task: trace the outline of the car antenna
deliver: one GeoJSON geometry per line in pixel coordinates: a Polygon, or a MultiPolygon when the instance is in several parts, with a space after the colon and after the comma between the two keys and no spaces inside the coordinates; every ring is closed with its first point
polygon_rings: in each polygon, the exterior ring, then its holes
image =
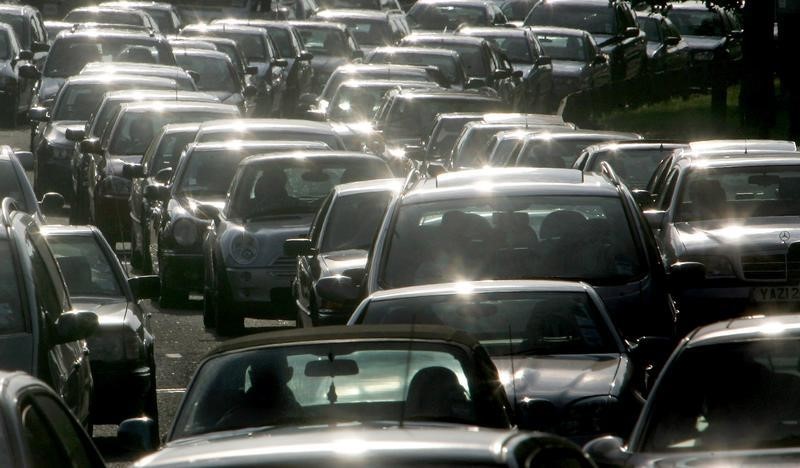
{"type": "Polygon", "coordinates": [[[414,332],[416,317],[416,312],[412,316],[410,333],[405,365],[406,367],[404,375],[405,377],[404,387],[402,397],[403,397],[400,410],[399,427],[403,429],[408,396],[407,394],[409,387],[409,380],[411,360],[411,355],[413,344],[414,332]]]}
{"type": "Polygon", "coordinates": [[[509,356],[511,371],[511,376],[510,376],[512,387],[512,406],[514,414],[518,414],[517,401],[517,397],[515,369],[513,347],[511,329],[510,322],[506,325],[508,325],[508,334],[509,356]]]}

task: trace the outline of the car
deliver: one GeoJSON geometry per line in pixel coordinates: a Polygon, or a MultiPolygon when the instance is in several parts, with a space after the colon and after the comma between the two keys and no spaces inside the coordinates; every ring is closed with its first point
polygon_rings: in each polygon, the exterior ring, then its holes
{"type": "Polygon", "coordinates": [[[66,288],[62,274],[35,216],[18,210],[15,200],[7,197],[2,200],[0,211],[0,256],[5,260],[0,263],[0,304],[0,369],[23,371],[43,381],[58,393],[83,428],[91,426],[90,405],[93,382],[85,340],[98,328],[98,317],[94,312],[74,309],[66,288]]]}
{"type": "Polygon", "coordinates": [[[397,9],[383,10],[341,9],[325,9],[312,16],[312,20],[322,21],[345,24],[352,34],[365,54],[378,47],[398,45],[402,39],[411,32],[404,14],[397,9]]]}
{"type": "Polygon", "coordinates": [[[197,74],[198,90],[212,94],[223,103],[237,106],[243,116],[253,116],[257,111],[255,99],[258,93],[257,87],[246,82],[236,69],[228,56],[222,52],[198,49],[178,49],[174,53],[177,63],[187,71],[192,71],[197,74]]]}
{"type": "Polygon", "coordinates": [[[176,7],[169,3],[164,2],[146,1],[107,1],[99,4],[100,7],[111,7],[116,8],[140,10],[150,15],[161,33],[166,35],[177,34],[183,25],[182,21],[176,7]]]}
{"type": "Polygon", "coordinates": [[[91,414],[91,424],[118,424],[127,419],[145,416],[158,423],[158,414],[156,392],[156,369],[153,331],[148,314],[138,301],[159,297],[158,277],[150,276],[129,277],[111,247],[96,228],[89,226],[69,226],[47,225],[41,230],[63,273],[71,301],[78,308],[92,311],[98,316],[99,324],[97,330],[86,340],[91,356],[93,387],[91,414]]]}
{"type": "Polygon", "coordinates": [[[414,32],[425,31],[452,31],[463,25],[476,26],[494,26],[507,24],[507,19],[500,9],[493,1],[479,0],[419,0],[407,10],[407,18],[409,25],[414,32]]]}
{"type": "Polygon", "coordinates": [[[163,468],[183,466],[189,461],[198,467],[255,465],[262,466],[289,466],[293,464],[323,467],[332,467],[355,463],[359,466],[425,466],[432,465],[442,467],[477,466],[509,467],[526,466],[567,466],[579,468],[590,468],[594,466],[575,444],[550,434],[473,428],[426,426],[404,422],[402,429],[390,427],[324,427],[282,430],[272,430],[267,434],[236,435],[225,438],[216,438],[192,444],[172,444],[137,462],[137,467],[156,467],[163,468]]]}
{"type": "Polygon", "coordinates": [[[354,36],[345,24],[309,21],[292,21],[291,23],[297,30],[303,42],[304,49],[314,55],[311,64],[314,71],[312,88],[313,92],[321,92],[332,73],[337,67],[350,63],[359,62],[364,58],[364,54],[354,36]]]}
{"type": "MultiPolygon", "coordinates": [[[[347,322],[351,326],[390,324],[437,324],[454,328],[475,336],[491,357],[508,394],[515,400],[516,424],[522,429],[553,432],[581,443],[606,434],[628,435],[640,408],[641,371],[636,369],[637,364],[643,366],[648,339],[639,339],[634,346],[628,346],[619,335],[599,296],[592,287],[584,283],[557,281],[510,280],[506,281],[481,281],[435,284],[379,291],[364,299],[347,322]]],[[[657,340],[650,339],[650,353],[657,349],[657,340]]]]}
{"type": "Polygon", "coordinates": [[[75,24],[61,21],[51,20],[44,20],[44,29],[46,30],[47,42],[48,46],[52,45],[55,38],[60,32],[69,30],[73,28],[75,24]]]}
{"type": "Polygon", "coordinates": [[[458,30],[458,34],[480,37],[485,39],[496,46],[505,57],[495,54],[495,59],[501,62],[505,58],[511,65],[514,72],[522,72],[521,81],[518,85],[520,89],[515,95],[517,100],[515,108],[531,112],[549,113],[557,108],[557,102],[554,98],[554,82],[553,75],[554,69],[551,58],[543,49],[530,29],[517,28],[475,27],[466,27],[458,30]]]}
{"type": "Polygon", "coordinates": [[[244,24],[265,29],[272,40],[282,59],[286,60],[286,88],[283,92],[281,112],[281,116],[286,117],[297,116],[297,109],[299,97],[312,91],[314,72],[311,63],[313,55],[305,49],[302,38],[296,28],[287,21],[275,21],[252,19],[230,18],[213,20],[211,24],[244,24]]]}
{"type": "MultiPolygon", "coordinates": [[[[197,48],[190,45],[193,44],[202,44],[201,48],[206,48],[210,50],[217,50],[226,54],[233,64],[241,79],[245,80],[247,84],[254,84],[256,80],[255,78],[258,72],[258,68],[249,66],[249,62],[241,47],[235,40],[227,38],[212,36],[176,36],[170,39],[170,44],[185,44],[183,47],[188,48],[197,48]]],[[[173,48],[177,47],[173,45],[173,48]]]]}
{"type": "MultiPolygon", "coordinates": [[[[143,253],[142,262],[148,262],[145,269],[158,274],[161,281],[161,307],[174,307],[184,304],[192,293],[204,293],[204,278],[202,242],[204,234],[211,222],[201,211],[199,205],[213,205],[220,208],[224,205],[226,196],[239,162],[243,159],[254,154],[266,154],[279,152],[329,149],[324,143],[295,141],[249,141],[236,142],[189,143],[181,152],[180,157],[173,167],[162,168],[151,181],[136,181],[142,186],[142,212],[132,234],[137,237],[136,248],[143,253]],[[174,174],[164,183],[165,172],[174,174]]],[[[140,171],[128,170],[135,176],[144,176],[144,167],[140,171]]]]}
{"type": "Polygon", "coordinates": [[[295,273],[296,258],[282,254],[284,241],[307,233],[314,215],[332,187],[340,183],[392,177],[387,164],[378,157],[362,153],[334,151],[307,151],[248,157],[240,162],[232,183],[223,209],[209,206],[202,208],[213,221],[203,243],[203,255],[206,274],[204,282],[210,304],[204,306],[207,323],[221,335],[241,333],[245,316],[295,318],[291,297],[290,283],[295,273]]]}
{"type": "Polygon", "coordinates": [[[792,441],[797,431],[789,422],[794,415],[797,380],[793,367],[798,347],[798,319],[796,315],[774,315],[721,321],[696,329],[680,342],[657,381],[632,433],[625,438],[609,436],[596,439],[585,445],[585,450],[598,465],[605,467],[635,467],[652,466],[655,460],[664,465],[681,466],[687,463],[702,466],[795,465],[800,459],[792,441]]]}
{"type": "Polygon", "coordinates": [[[610,98],[611,74],[608,57],[599,47],[592,34],[582,30],[556,27],[532,27],[531,31],[539,41],[545,51],[551,58],[553,70],[554,100],[560,101],[571,94],[583,92],[588,92],[593,100],[603,103],[610,98]]]}
{"type": "Polygon", "coordinates": [[[647,38],[647,47],[649,62],[647,67],[650,92],[659,97],[666,98],[677,95],[685,96],[689,93],[690,77],[690,62],[691,58],[688,42],[682,38],[681,34],[669,18],[658,13],[637,12],[637,19],[647,38]]]}
{"type": "Polygon", "coordinates": [[[3,83],[0,87],[0,105],[4,110],[2,118],[3,124],[7,127],[14,128],[19,120],[19,117],[28,111],[33,94],[33,90],[40,74],[32,62],[34,57],[32,52],[23,50],[17,41],[16,34],[12,27],[8,24],[0,23],[0,46],[2,47],[0,55],[0,79],[3,83]]]}
{"type": "Polygon", "coordinates": [[[628,99],[635,99],[643,94],[648,62],[645,33],[639,28],[635,13],[627,2],[619,0],[544,0],[534,6],[525,21],[525,26],[554,26],[586,30],[592,35],[604,54],[608,55],[613,93],[618,96],[624,96],[628,99]]]}
{"type": "Polygon", "coordinates": [[[467,123],[481,120],[485,114],[477,112],[454,113],[447,112],[440,113],[435,117],[430,135],[426,138],[425,147],[427,160],[439,162],[443,160],[445,156],[450,154],[455,143],[462,130],[467,123]]]}
{"type": "Polygon", "coordinates": [[[318,122],[296,119],[230,119],[226,120],[217,120],[204,122],[198,130],[195,140],[197,143],[228,140],[294,140],[313,142],[322,142],[326,144],[333,150],[345,150],[345,144],[340,136],[329,123],[318,122]]]}
{"type": "Polygon", "coordinates": [[[258,89],[256,104],[260,117],[275,115],[280,111],[281,105],[280,99],[287,85],[286,81],[285,72],[288,62],[281,57],[272,39],[263,28],[252,26],[230,24],[189,24],[181,30],[180,35],[189,37],[198,36],[215,36],[234,40],[239,44],[248,60],[248,65],[256,67],[255,84],[258,89]]]}
{"type": "Polygon", "coordinates": [[[68,460],[79,466],[90,468],[102,468],[106,466],[102,456],[86,432],[57,393],[45,382],[22,372],[0,371],[0,417],[4,421],[5,431],[19,437],[3,437],[0,447],[0,463],[9,466],[57,466],[68,460]]]}
{"type": "Polygon", "coordinates": [[[322,9],[321,11],[329,11],[333,9],[348,10],[375,11],[393,11],[402,12],[400,4],[397,0],[323,0],[320,5],[322,9]]]}
{"type": "Polygon", "coordinates": [[[630,141],[643,140],[642,136],[635,133],[606,131],[596,130],[548,129],[526,135],[516,151],[505,160],[490,160],[489,165],[538,167],[571,168],[585,147],[606,142],[630,141]]]}
{"type": "Polygon", "coordinates": [[[9,197],[15,200],[17,210],[28,213],[42,223],[46,222],[42,210],[49,214],[61,209],[64,203],[63,197],[55,193],[46,193],[39,203],[32,186],[25,172],[32,170],[34,165],[34,158],[32,153],[24,151],[16,151],[7,145],[0,145],[0,200],[9,197]]]}
{"type": "Polygon", "coordinates": [[[212,50],[216,51],[217,49],[216,45],[202,39],[182,37],[180,36],[168,36],[168,41],[173,50],[173,51],[177,48],[195,49],[212,50]]]}
{"type": "Polygon", "coordinates": [[[292,293],[297,311],[297,326],[341,325],[346,323],[356,304],[320,301],[316,289],[321,279],[339,274],[346,274],[346,270],[355,267],[364,268],[371,244],[389,201],[401,188],[403,179],[379,179],[368,181],[346,183],[335,186],[316,213],[306,237],[287,240],[284,244],[284,254],[290,257],[297,257],[296,275],[292,282],[292,293]]]}
{"type": "Polygon", "coordinates": [[[83,209],[91,223],[97,226],[112,246],[116,249],[116,242],[126,242],[130,233],[130,219],[127,215],[131,183],[122,173],[124,164],[140,162],[157,129],[169,123],[187,123],[225,117],[232,119],[240,117],[238,107],[226,104],[202,102],[150,101],[123,103],[109,122],[100,138],[84,139],[80,144],[81,151],[92,156],[84,159],[80,172],[84,177],[83,194],[76,199],[87,203],[83,209]]]}
{"type": "Polygon", "coordinates": [[[191,74],[179,66],[175,65],[150,64],[130,62],[119,62],[91,62],[86,64],[78,74],[82,76],[91,75],[112,75],[116,74],[131,75],[137,75],[147,77],[156,77],[172,79],[176,82],[178,91],[197,91],[198,87],[191,74]]]}
{"type": "Polygon", "coordinates": [[[74,143],[66,138],[67,130],[82,130],[93,113],[97,108],[106,92],[127,89],[175,89],[176,83],[173,79],[136,76],[132,75],[99,75],[74,76],[67,79],[60,89],[50,110],[43,107],[31,108],[31,122],[38,127],[31,141],[31,151],[35,157],[33,180],[34,188],[38,196],[51,191],[61,193],[65,199],[71,201],[75,200],[72,170],[73,155],[75,148],[74,143]]]}
{"type": "Polygon", "coordinates": [[[614,171],[623,181],[635,195],[637,190],[645,190],[660,162],[677,150],[688,148],[687,144],[671,141],[633,140],[610,143],[603,143],[585,148],[572,167],[587,172],[597,172],[602,171],[602,163],[608,163],[614,171]]]}
{"type": "Polygon", "coordinates": [[[170,46],[164,37],[159,35],[151,36],[147,34],[119,29],[102,29],[78,29],[61,32],[54,40],[43,66],[39,83],[31,107],[51,107],[58,91],[68,77],[79,73],[87,63],[98,61],[120,61],[120,55],[125,48],[141,46],[148,48],[157,64],[175,65],[175,59],[170,46]]]}
{"type": "Polygon", "coordinates": [[[63,21],[75,24],[80,23],[98,23],[107,25],[136,26],[140,26],[154,32],[159,32],[158,26],[154,19],[144,11],[125,8],[113,7],[87,6],[75,8],[69,12],[64,16],[63,21]]]}
{"type": "Polygon", "coordinates": [[[470,88],[480,88],[483,83],[468,79],[466,67],[458,53],[453,50],[432,48],[403,46],[405,47],[380,47],[373,50],[367,55],[365,60],[367,64],[385,64],[392,67],[399,65],[413,65],[423,67],[431,67],[431,74],[433,78],[428,81],[437,81],[444,87],[456,90],[462,90],[470,88]]]}
{"type": "Polygon", "coordinates": [[[614,323],[626,339],[649,335],[669,337],[674,334],[676,310],[669,292],[671,285],[698,272],[698,267],[671,267],[669,280],[657,246],[628,189],[613,175],[584,174],[573,169],[511,168],[486,168],[447,173],[420,179],[392,201],[373,245],[373,250],[364,273],[340,278],[340,288],[331,288],[329,297],[365,297],[380,290],[461,280],[504,279],[566,279],[583,281],[593,286],[602,299],[614,323]]]}
{"type": "Polygon", "coordinates": [[[794,172],[800,161],[800,155],[783,153],[747,155],[734,153],[731,157],[716,156],[712,158],[678,158],[667,171],[665,188],[652,208],[644,212],[655,232],[667,262],[696,262],[705,266],[705,272],[677,297],[685,330],[721,319],[777,310],[794,310],[797,306],[792,294],[794,279],[792,238],[800,236],[794,222],[794,172]]]}
{"type": "Polygon", "coordinates": [[[10,2],[0,5],[0,23],[7,23],[14,31],[19,46],[21,51],[30,51],[33,55],[32,61],[39,69],[49,49],[49,41],[51,36],[43,21],[41,13],[37,8],[30,5],[16,4],[10,2]]]}
{"type": "Polygon", "coordinates": [[[320,104],[324,104],[325,108],[312,108],[307,114],[309,118],[315,120],[335,122],[353,127],[369,123],[381,106],[383,98],[388,91],[398,89],[441,89],[437,83],[424,81],[372,80],[361,81],[357,80],[349,80],[342,83],[332,96],[331,102],[321,101],[320,104]]]}
{"type": "Polygon", "coordinates": [[[354,421],[363,427],[386,427],[387,431],[405,424],[441,424],[447,427],[476,427],[506,429],[511,427],[511,408],[497,372],[486,352],[474,338],[450,328],[430,325],[356,326],[327,327],[260,333],[228,341],[210,352],[199,364],[165,439],[165,449],[198,442],[206,446],[208,437],[241,433],[243,428],[252,433],[268,426],[271,430],[317,426],[346,425],[354,421]],[[253,393],[257,391],[270,398],[257,398],[253,393]],[[373,385],[364,385],[368,375],[373,385]]]}

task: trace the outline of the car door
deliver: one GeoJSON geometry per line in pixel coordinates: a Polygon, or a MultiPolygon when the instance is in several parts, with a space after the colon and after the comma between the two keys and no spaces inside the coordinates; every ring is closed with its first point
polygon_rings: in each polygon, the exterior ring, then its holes
{"type": "Polygon", "coordinates": [[[85,423],[88,419],[90,398],[92,383],[88,361],[88,349],[84,340],[73,341],[59,344],[55,343],[54,329],[56,321],[62,313],[71,309],[67,292],[56,262],[42,235],[35,231],[29,231],[26,240],[26,249],[32,269],[37,307],[40,318],[39,354],[45,358],[38,377],[49,383],[56,392],[79,419],[85,423]]]}
{"type": "Polygon", "coordinates": [[[617,33],[622,35],[620,56],[623,62],[622,66],[624,70],[619,78],[626,80],[632,80],[638,77],[644,69],[647,57],[646,50],[646,40],[642,31],[640,30],[638,35],[633,37],[626,37],[624,34],[627,28],[638,28],[638,24],[630,8],[623,1],[615,4],[615,12],[617,23],[617,33]]]}
{"type": "Polygon", "coordinates": [[[320,260],[318,255],[321,244],[323,229],[324,225],[335,199],[333,191],[326,199],[321,206],[310,228],[309,234],[312,247],[316,249],[317,254],[308,256],[299,256],[297,263],[297,275],[295,287],[295,294],[298,305],[306,313],[311,313],[315,307],[313,294],[315,282],[320,278],[321,268],[319,262],[320,260]]]}

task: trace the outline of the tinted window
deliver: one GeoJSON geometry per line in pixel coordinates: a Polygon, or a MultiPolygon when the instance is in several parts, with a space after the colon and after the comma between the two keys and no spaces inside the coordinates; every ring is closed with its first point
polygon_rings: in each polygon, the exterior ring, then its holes
{"type": "Polygon", "coordinates": [[[539,167],[562,168],[571,168],[573,164],[583,149],[594,144],[606,141],[611,137],[601,136],[602,137],[574,139],[567,138],[551,139],[531,139],[523,146],[517,158],[516,166],[539,167]]]}
{"type": "Polygon", "coordinates": [[[369,193],[345,196],[340,196],[336,201],[326,223],[322,241],[321,251],[325,252],[355,249],[369,250],[392,194],[385,192],[369,193]]]}
{"type": "Polygon", "coordinates": [[[506,55],[511,62],[529,64],[533,63],[533,59],[527,38],[523,36],[494,36],[486,39],[495,43],[506,55]]]}
{"type": "Polygon", "coordinates": [[[407,18],[409,25],[412,29],[447,30],[456,30],[460,25],[487,26],[491,25],[488,17],[486,9],[483,5],[477,5],[455,4],[451,5],[441,2],[435,3],[417,3],[408,11],[407,18]]]}
{"type": "Polygon", "coordinates": [[[60,442],[48,425],[47,420],[36,407],[31,404],[27,404],[22,406],[21,415],[21,419],[23,431],[23,436],[31,456],[31,463],[34,468],[50,468],[56,466],[61,466],[66,459],[66,455],[60,446],[60,442]]]}
{"type": "Polygon", "coordinates": [[[423,66],[435,66],[443,76],[448,83],[459,86],[463,84],[463,66],[452,55],[432,54],[427,54],[423,52],[410,52],[406,53],[399,49],[391,53],[383,52],[377,52],[371,55],[369,59],[369,63],[388,63],[423,66]]]}
{"type": "Polygon", "coordinates": [[[21,332],[25,330],[25,320],[20,299],[20,290],[18,280],[17,272],[15,267],[16,263],[13,259],[11,248],[7,240],[0,240],[0,256],[3,260],[0,263],[0,334],[7,334],[21,332]]]}
{"type": "Polygon", "coordinates": [[[11,59],[13,49],[11,43],[9,35],[6,31],[0,31],[0,60],[7,60],[11,59]]]}
{"type": "Polygon", "coordinates": [[[600,34],[613,35],[616,31],[615,9],[609,6],[598,3],[598,6],[580,5],[567,2],[550,4],[541,3],[534,7],[525,21],[525,25],[566,27],[585,30],[593,34],[600,34]]]}
{"type": "Polygon", "coordinates": [[[227,58],[194,56],[179,54],[176,57],[178,64],[185,69],[194,71],[198,73],[199,77],[197,84],[198,89],[202,91],[219,91],[233,93],[238,91],[238,78],[235,74],[231,65],[227,58]]]}
{"type": "Polygon", "coordinates": [[[423,41],[416,41],[413,43],[423,46],[444,48],[458,52],[466,72],[468,76],[488,77],[487,58],[484,49],[481,45],[473,44],[445,43],[446,44],[430,43],[426,43],[423,41]]]}
{"type": "Polygon", "coordinates": [[[592,160],[591,167],[586,167],[585,170],[592,171],[599,171],[602,162],[608,162],[617,174],[631,190],[646,188],[648,182],[659,163],[670,151],[655,149],[648,150],[644,149],[619,149],[621,150],[604,151],[596,154],[592,160]]]}
{"type": "Polygon", "coordinates": [[[537,33],[536,36],[543,48],[546,54],[550,56],[554,60],[565,60],[586,62],[588,59],[583,39],[581,37],[573,35],[567,35],[547,34],[537,33]]]}
{"type": "Polygon", "coordinates": [[[294,52],[291,39],[291,34],[289,30],[276,28],[270,28],[268,32],[270,37],[280,53],[281,57],[288,58],[294,58],[294,52]]]}
{"type": "Polygon", "coordinates": [[[473,99],[465,99],[427,98],[425,99],[397,99],[386,120],[385,132],[393,138],[408,137],[420,138],[430,134],[435,117],[442,109],[446,109],[450,112],[502,112],[503,104],[497,101],[473,99]]]}
{"type": "Polygon", "coordinates": [[[70,39],[60,39],[55,41],[48,55],[44,71],[44,76],[51,77],[66,77],[78,74],[85,65],[90,62],[109,62],[125,60],[129,47],[142,46],[149,50],[153,63],[175,65],[175,59],[167,45],[157,43],[150,39],[142,38],[108,38],[102,37],[93,40],[85,39],[74,40],[70,39]]]}
{"type": "Polygon", "coordinates": [[[43,250],[40,246],[40,242],[36,248],[29,238],[26,246],[31,264],[32,264],[37,303],[40,310],[44,315],[52,321],[55,321],[63,311],[66,304],[66,295],[62,288],[62,278],[56,271],[57,266],[50,254],[49,250],[43,250]],[[46,254],[47,260],[44,259],[46,254]]]}
{"type": "Polygon", "coordinates": [[[102,296],[119,297],[124,296],[117,277],[109,259],[94,236],[76,235],[57,235],[48,237],[48,242],[59,264],[71,296],[102,296]]]}
{"type": "Polygon", "coordinates": [[[111,144],[108,149],[112,154],[125,155],[144,154],[147,148],[158,130],[166,124],[175,123],[184,123],[225,118],[235,118],[234,114],[226,112],[198,111],[188,112],[128,112],[118,118],[114,130],[114,134],[111,138],[111,144]]]}
{"type": "MultiPolygon", "coordinates": [[[[26,17],[21,15],[17,15],[8,13],[0,13],[0,22],[9,24],[13,30],[20,45],[23,49],[30,50],[30,44],[29,35],[25,33],[26,17]]],[[[7,36],[4,41],[8,42],[7,36]]]]}
{"type": "Polygon", "coordinates": [[[315,54],[326,56],[349,56],[350,52],[348,45],[347,38],[343,32],[337,29],[327,28],[304,27],[300,26],[298,30],[302,38],[304,46],[307,50],[315,54]]]}
{"type": "Polygon", "coordinates": [[[0,161],[0,199],[7,197],[13,198],[21,204],[25,204],[25,197],[15,169],[10,161],[0,161]]]}
{"type": "Polygon", "coordinates": [[[48,450],[58,447],[59,452],[63,451],[65,457],[61,461],[59,465],[63,466],[65,461],[72,467],[79,468],[102,465],[95,455],[93,447],[82,429],[78,427],[66,409],[51,397],[46,395],[37,395],[34,399],[37,407],[42,413],[37,412],[37,416],[44,416],[56,442],[57,446],[50,446],[48,450]]]}
{"type": "Polygon", "coordinates": [[[371,46],[381,46],[391,44],[392,38],[388,25],[385,21],[368,21],[355,18],[343,18],[336,21],[346,24],[359,44],[371,46]]]}
{"type": "Polygon", "coordinates": [[[193,141],[196,135],[196,130],[181,132],[172,132],[163,136],[158,144],[157,148],[153,149],[152,146],[148,147],[148,152],[154,151],[151,157],[145,157],[148,175],[154,176],[162,169],[174,167],[178,158],[187,145],[193,141]]]}
{"type": "Polygon", "coordinates": [[[679,31],[683,35],[712,36],[725,36],[725,27],[720,16],[716,11],[674,9],[669,12],[669,18],[679,31]]]}

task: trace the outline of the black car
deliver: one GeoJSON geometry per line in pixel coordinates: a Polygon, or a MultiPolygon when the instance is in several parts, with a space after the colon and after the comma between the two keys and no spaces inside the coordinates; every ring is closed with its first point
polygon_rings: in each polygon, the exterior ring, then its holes
{"type": "Polygon", "coordinates": [[[124,51],[130,47],[143,47],[148,49],[154,62],[158,64],[175,65],[175,60],[171,47],[162,35],[150,35],[146,33],[116,29],[99,28],[101,29],[73,29],[59,33],[52,45],[43,66],[42,72],[31,107],[39,107],[51,108],[59,89],[68,77],[78,74],[87,63],[99,61],[120,61],[124,51]]]}
{"type": "Polygon", "coordinates": [[[651,96],[666,98],[677,95],[686,96],[689,91],[690,81],[691,55],[689,45],[669,18],[660,14],[639,12],[637,18],[641,29],[645,32],[647,39],[649,86],[651,96]]]}
{"type": "Polygon", "coordinates": [[[93,390],[91,415],[93,424],[118,424],[126,419],[146,416],[158,422],[158,411],[156,401],[156,370],[153,332],[148,314],[142,308],[138,301],[158,298],[158,279],[152,276],[128,277],[111,247],[96,228],[88,226],[62,226],[48,225],[42,230],[64,275],[70,298],[77,308],[94,312],[99,317],[99,325],[95,333],[87,339],[92,363],[93,390]]]}
{"type": "Polygon", "coordinates": [[[116,242],[127,240],[130,233],[129,202],[131,181],[122,174],[125,163],[140,163],[157,130],[169,123],[187,123],[222,118],[236,119],[240,115],[238,107],[225,104],[185,101],[142,101],[122,104],[116,114],[109,122],[100,138],[86,138],[80,144],[82,152],[92,156],[83,159],[80,173],[84,176],[83,193],[76,198],[86,204],[84,209],[93,225],[98,226],[112,247],[116,248],[116,242]]]}
{"type": "Polygon", "coordinates": [[[168,35],[177,34],[183,26],[182,21],[176,7],[170,3],[150,1],[135,1],[109,1],[100,3],[98,6],[103,7],[112,7],[126,9],[140,10],[150,15],[153,20],[157,25],[159,31],[163,34],[168,35]]]}
{"type": "Polygon", "coordinates": [[[22,49],[11,26],[0,22],[0,105],[4,111],[1,117],[4,126],[14,128],[20,116],[26,114],[32,98],[34,87],[40,74],[32,62],[33,56],[32,52],[22,49]]]}
{"type": "Polygon", "coordinates": [[[377,47],[385,46],[398,45],[401,39],[411,32],[404,14],[397,10],[382,11],[378,10],[329,9],[317,13],[310,19],[345,24],[353,35],[361,48],[366,53],[377,47]]]}
{"type": "Polygon", "coordinates": [[[49,49],[49,43],[55,35],[51,37],[43,21],[40,11],[36,8],[30,5],[6,3],[0,5],[0,23],[8,23],[14,31],[21,50],[26,51],[30,51],[33,55],[33,61],[37,68],[40,67],[49,49]]]}
{"type": "Polygon", "coordinates": [[[522,73],[519,89],[515,94],[515,108],[527,112],[550,113],[556,109],[558,102],[554,96],[554,66],[550,57],[540,44],[533,32],[528,28],[477,28],[469,27],[459,29],[458,34],[481,37],[496,45],[505,57],[495,55],[495,59],[507,59],[511,64],[514,71],[522,73]]]}
{"type": "Polygon", "coordinates": [[[413,31],[430,31],[434,32],[453,31],[462,26],[488,26],[503,25],[507,23],[507,19],[501,10],[494,2],[485,0],[418,0],[407,12],[407,18],[409,25],[413,31]]]}
{"type": "Polygon", "coordinates": [[[321,92],[334,70],[342,65],[355,62],[359,62],[364,58],[364,54],[350,30],[344,24],[306,21],[294,21],[290,23],[298,30],[302,39],[304,49],[314,55],[311,64],[314,70],[314,76],[312,89],[316,92],[321,92]]]}
{"type": "Polygon", "coordinates": [[[73,309],[61,271],[35,217],[17,209],[16,201],[8,197],[3,199],[0,216],[0,288],[0,367],[6,370],[22,370],[44,381],[59,394],[83,427],[91,426],[90,408],[93,383],[85,340],[98,328],[98,316],[93,312],[73,309]]]}
{"type": "Polygon", "coordinates": [[[371,244],[390,199],[401,189],[402,179],[382,179],[373,181],[355,182],[337,185],[323,202],[312,223],[307,237],[286,240],[283,253],[290,257],[297,256],[297,271],[292,283],[292,292],[297,310],[297,323],[298,327],[345,324],[356,304],[352,303],[339,303],[321,300],[316,290],[320,279],[347,273],[348,269],[365,267],[371,244]]]}
{"type": "Polygon", "coordinates": [[[218,51],[195,49],[178,49],[174,53],[177,63],[186,70],[196,73],[198,90],[211,94],[218,98],[221,103],[238,106],[242,116],[253,116],[258,111],[256,101],[258,90],[256,86],[247,83],[226,54],[218,51]]]}
{"type": "Polygon", "coordinates": [[[592,34],[602,51],[609,56],[612,81],[618,95],[633,99],[641,96],[645,88],[648,59],[645,33],[639,28],[635,14],[627,2],[620,0],[543,0],[534,6],[525,21],[525,26],[554,26],[585,30],[592,34]]]}
{"type": "MultiPolygon", "coordinates": [[[[471,80],[467,75],[466,67],[458,52],[454,50],[440,48],[418,47],[402,46],[404,47],[380,47],[373,50],[366,56],[366,63],[372,65],[385,63],[387,71],[391,72],[395,65],[412,65],[428,69],[429,81],[437,81],[441,86],[455,90],[460,90],[484,87],[485,83],[480,80],[471,80]]],[[[323,95],[329,94],[330,80],[323,91],[323,95]]]]}
{"type": "MultiPolygon", "coordinates": [[[[151,180],[142,181],[151,185],[143,185],[143,202],[147,204],[145,212],[134,229],[142,233],[140,248],[150,262],[144,269],[157,273],[161,281],[161,306],[171,307],[185,303],[191,293],[203,293],[204,287],[202,242],[210,221],[200,210],[200,205],[211,205],[222,208],[239,161],[251,155],[290,151],[330,149],[323,143],[295,141],[251,141],[238,142],[191,143],[182,150],[180,157],[173,166],[151,180]],[[154,179],[164,177],[164,172],[175,173],[165,184],[154,179]]],[[[157,161],[147,161],[152,165],[157,161]]]]}

